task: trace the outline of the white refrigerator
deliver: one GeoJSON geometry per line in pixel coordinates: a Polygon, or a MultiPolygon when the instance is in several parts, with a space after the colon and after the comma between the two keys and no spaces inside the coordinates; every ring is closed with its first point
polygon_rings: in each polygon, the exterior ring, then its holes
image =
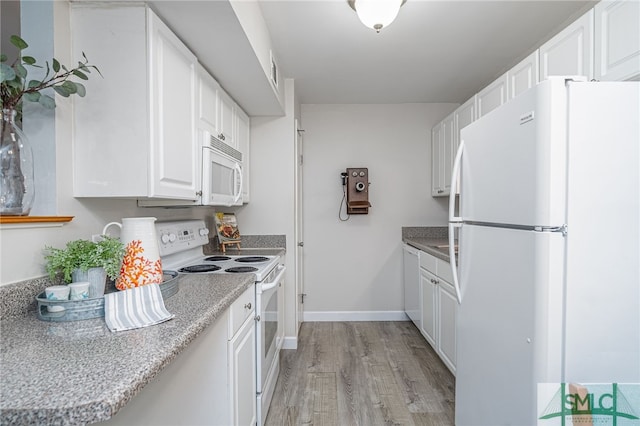
{"type": "MultiPolygon", "coordinates": [[[[633,384],[625,400],[636,408],[617,407],[640,416],[637,387],[640,382],[640,82],[588,82],[559,77],[545,81],[463,129],[454,167],[452,188],[460,178],[459,216],[454,216],[454,195],[450,201],[450,239],[456,231],[459,241],[458,264],[451,262],[460,305],[458,310],[455,419],[456,426],[561,424],[560,420],[571,420],[567,411],[576,400],[570,397],[569,385],[581,385],[594,395],[593,384],[633,384]],[[563,390],[562,401],[552,399],[554,389],[563,390]]],[[[610,400],[595,395],[594,404],[611,407],[610,400]]],[[[590,401],[584,398],[573,413],[584,413],[590,401]]]]}

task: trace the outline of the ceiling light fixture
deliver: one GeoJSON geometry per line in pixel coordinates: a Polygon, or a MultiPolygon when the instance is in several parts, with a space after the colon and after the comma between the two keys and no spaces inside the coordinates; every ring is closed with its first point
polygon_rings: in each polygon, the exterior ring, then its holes
{"type": "Polygon", "coordinates": [[[357,14],[362,23],[366,26],[373,29],[378,33],[383,28],[391,24],[397,16],[401,6],[407,1],[405,0],[347,0],[349,5],[357,14]]]}

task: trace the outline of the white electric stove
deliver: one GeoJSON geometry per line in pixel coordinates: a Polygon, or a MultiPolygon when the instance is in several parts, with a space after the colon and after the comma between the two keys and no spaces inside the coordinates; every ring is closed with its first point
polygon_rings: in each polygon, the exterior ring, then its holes
{"type": "Polygon", "coordinates": [[[253,273],[256,277],[255,288],[256,352],[256,425],[262,426],[266,418],[279,372],[279,353],[284,341],[284,279],[286,266],[279,264],[280,256],[244,255],[219,255],[209,256],[204,254],[203,246],[209,243],[209,232],[203,220],[188,220],[184,221],[162,222],[155,223],[160,255],[163,269],[177,271],[181,274],[216,274],[253,273]]]}
{"type": "Polygon", "coordinates": [[[236,273],[252,273],[256,275],[256,282],[261,282],[278,264],[279,256],[247,255],[204,255],[203,246],[209,243],[209,231],[203,220],[186,220],[188,221],[156,222],[156,232],[158,239],[158,245],[163,269],[176,271],[183,274],[198,273],[211,273],[215,274],[236,273]]]}

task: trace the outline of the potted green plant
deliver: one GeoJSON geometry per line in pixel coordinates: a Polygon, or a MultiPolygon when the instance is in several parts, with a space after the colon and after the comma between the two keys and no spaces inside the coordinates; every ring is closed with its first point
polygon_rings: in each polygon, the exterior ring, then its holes
{"type": "Polygon", "coordinates": [[[46,270],[53,281],[61,280],[66,283],[84,281],[90,281],[90,297],[101,297],[104,293],[107,277],[113,280],[118,277],[125,250],[124,245],[119,239],[107,236],[103,236],[101,240],[97,242],[81,239],[68,242],[65,248],[61,249],[48,246],[45,247],[46,270]]]}
{"type": "Polygon", "coordinates": [[[97,67],[88,63],[87,57],[83,54],[83,60],[74,68],[69,69],[54,58],[43,66],[38,64],[35,58],[22,53],[29,45],[21,38],[13,34],[9,40],[18,51],[17,58],[9,65],[9,56],[4,53],[0,54],[0,123],[1,127],[0,140],[0,178],[2,182],[0,189],[0,215],[29,215],[35,194],[33,172],[33,154],[26,138],[20,128],[23,101],[34,102],[48,109],[55,109],[55,99],[44,90],[51,88],[64,98],[72,95],[85,96],[86,91],[84,85],[71,79],[87,80],[92,69],[100,73],[97,67]],[[40,79],[27,79],[29,68],[45,68],[45,75],[40,79]]]}

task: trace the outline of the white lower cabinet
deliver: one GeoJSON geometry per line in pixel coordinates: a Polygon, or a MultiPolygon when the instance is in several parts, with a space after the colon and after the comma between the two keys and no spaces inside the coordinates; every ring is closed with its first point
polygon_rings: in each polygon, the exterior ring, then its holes
{"type": "Polygon", "coordinates": [[[450,264],[425,252],[420,251],[420,279],[422,298],[422,326],[420,330],[424,337],[432,346],[449,370],[455,375],[456,365],[456,336],[457,314],[458,305],[454,287],[450,284],[451,278],[450,264]]]}
{"type": "Polygon", "coordinates": [[[422,293],[422,327],[421,331],[426,340],[436,349],[436,341],[437,331],[436,326],[438,318],[437,317],[437,286],[436,282],[437,278],[431,273],[424,269],[420,269],[420,281],[422,293]]]}
{"type": "Polygon", "coordinates": [[[170,426],[214,425],[221,426],[238,425],[247,426],[256,424],[255,303],[255,286],[252,285],[211,325],[166,367],[111,419],[102,423],[109,425],[137,425],[170,426]]]}
{"type": "Polygon", "coordinates": [[[454,288],[447,282],[440,280],[438,287],[437,295],[438,329],[437,352],[440,356],[447,367],[455,374],[456,353],[456,320],[458,303],[455,294],[454,288]]]}

